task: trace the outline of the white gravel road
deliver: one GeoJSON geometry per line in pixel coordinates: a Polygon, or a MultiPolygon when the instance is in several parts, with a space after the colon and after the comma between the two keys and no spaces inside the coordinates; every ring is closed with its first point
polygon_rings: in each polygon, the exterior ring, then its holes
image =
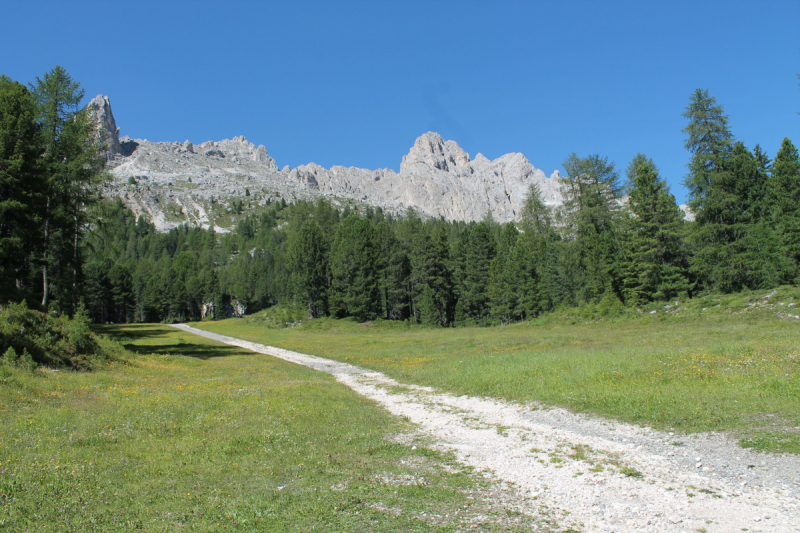
{"type": "Polygon", "coordinates": [[[425,387],[402,384],[381,373],[362,369],[353,365],[224,336],[183,325],[174,326],[187,332],[275,357],[332,374],[339,381],[385,407],[390,413],[406,417],[443,449],[452,451],[459,460],[509,485],[533,507],[545,505],[560,525],[581,531],[724,532],[754,531],[773,532],[800,532],[800,457],[780,454],[762,454],[743,449],[721,434],[677,435],[533,404],[522,405],[495,399],[452,395],[425,387]]]}

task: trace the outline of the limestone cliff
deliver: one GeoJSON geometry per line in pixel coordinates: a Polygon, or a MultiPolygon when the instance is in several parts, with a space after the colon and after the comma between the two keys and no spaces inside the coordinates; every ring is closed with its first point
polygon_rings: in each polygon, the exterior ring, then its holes
{"type": "Polygon", "coordinates": [[[381,208],[390,213],[401,213],[411,206],[422,216],[469,221],[482,219],[490,209],[494,218],[503,222],[518,219],[530,184],[537,184],[547,205],[561,204],[557,171],[550,179],[519,153],[510,153],[491,161],[479,153],[473,159],[452,140],[445,141],[438,133],[428,132],[419,137],[401,161],[399,173],[387,168],[375,170],[338,166],[327,169],[313,163],[280,170],[264,146],[255,146],[242,136],[215,142],[210,141],[195,145],[190,142],[150,142],[146,140],[123,138],[120,142],[107,97],[97,97],[91,104],[101,131],[105,132],[109,148],[113,179],[107,186],[107,195],[120,196],[135,212],[147,214],[161,231],[186,222],[226,231],[234,224],[233,200],[246,201],[246,207],[255,208],[279,197],[288,201],[326,197],[338,205],[349,201],[381,208]]]}

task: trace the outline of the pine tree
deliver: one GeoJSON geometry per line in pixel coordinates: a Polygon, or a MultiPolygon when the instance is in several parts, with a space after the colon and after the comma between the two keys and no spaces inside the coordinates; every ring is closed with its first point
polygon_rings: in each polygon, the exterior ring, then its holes
{"type": "Polygon", "coordinates": [[[496,252],[496,245],[490,225],[486,222],[480,222],[472,226],[469,231],[462,234],[462,246],[463,254],[461,271],[463,272],[459,285],[459,300],[466,316],[482,323],[490,316],[489,293],[490,267],[496,252]]]}
{"type": "Polygon", "coordinates": [[[328,249],[325,238],[318,224],[313,221],[308,221],[301,226],[298,232],[293,235],[289,243],[288,252],[288,259],[292,285],[294,294],[306,306],[311,317],[316,318],[324,316],[327,310],[328,276],[328,249]]]}
{"type": "Polygon", "coordinates": [[[688,289],[687,268],[687,256],[684,244],[684,230],[683,213],[677,205],[664,180],[659,177],[658,170],[653,161],[642,154],[637,154],[628,168],[628,176],[630,192],[628,205],[630,212],[625,224],[625,256],[623,260],[624,284],[624,295],[627,302],[634,305],[640,302],[671,299],[688,289]]]}
{"type": "Polygon", "coordinates": [[[544,203],[541,197],[541,191],[537,184],[532,183],[529,187],[523,206],[521,213],[521,223],[525,231],[532,231],[538,234],[546,234],[551,227],[552,223],[552,209],[544,203]]]}
{"type": "Polygon", "coordinates": [[[35,121],[35,108],[33,99],[24,86],[0,75],[0,302],[24,298],[23,283],[33,266],[32,262],[38,244],[42,202],[43,176],[38,160],[42,145],[40,132],[35,121]]]}

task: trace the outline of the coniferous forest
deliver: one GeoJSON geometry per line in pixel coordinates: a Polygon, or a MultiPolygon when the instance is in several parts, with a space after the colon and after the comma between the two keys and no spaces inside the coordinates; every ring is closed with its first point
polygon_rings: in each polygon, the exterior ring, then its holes
{"type": "Polygon", "coordinates": [[[800,256],[800,160],[796,146],[786,137],[773,158],[757,144],[751,149],[733,137],[723,108],[705,89],[694,92],[684,113],[688,171],[685,179],[693,221],[687,221],[654,161],[640,153],[622,170],[602,155],[570,155],[564,162],[563,205],[551,211],[532,186],[519,222],[499,224],[488,213],[483,221],[469,223],[419,218],[412,209],[398,217],[364,206],[337,207],[329,201],[272,203],[266,211],[244,217],[228,235],[186,225],[161,234],[146,220],[134,216],[119,199],[102,199],[99,186],[105,178],[102,146],[79,103],[85,94],[64,69],[57,67],[29,86],[0,77],[0,302],[27,302],[27,306],[56,314],[86,313],[94,322],[180,321],[222,317],[234,310],[257,311],[277,304],[303,306],[311,316],[353,317],[360,321],[382,318],[439,326],[499,324],[525,320],[560,307],[594,303],[609,311],[714,292],[727,293],[798,283],[800,256]]]}

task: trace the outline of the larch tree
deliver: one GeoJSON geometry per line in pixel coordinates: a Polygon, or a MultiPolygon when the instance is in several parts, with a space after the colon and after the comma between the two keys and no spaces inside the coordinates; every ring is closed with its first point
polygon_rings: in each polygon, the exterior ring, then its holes
{"type": "Polygon", "coordinates": [[[596,154],[580,157],[573,153],[563,163],[568,175],[560,180],[564,202],[562,209],[562,226],[569,249],[567,267],[572,270],[580,299],[586,301],[598,299],[609,291],[617,292],[619,279],[615,258],[618,248],[616,233],[618,218],[617,196],[620,189],[619,176],[614,163],[596,154]]]}
{"type": "Polygon", "coordinates": [[[42,307],[48,307],[51,297],[51,289],[55,288],[62,307],[71,299],[72,310],[77,309],[78,281],[82,259],[80,252],[83,230],[87,222],[86,207],[97,199],[96,187],[103,178],[105,160],[101,152],[102,147],[95,143],[95,126],[90,121],[87,111],[79,107],[85,92],[62,67],[57,66],[31,86],[44,141],[43,165],[46,178],[45,205],[42,235],[44,246],[42,261],[42,307]],[[51,276],[53,269],[57,275],[51,276]]]}

